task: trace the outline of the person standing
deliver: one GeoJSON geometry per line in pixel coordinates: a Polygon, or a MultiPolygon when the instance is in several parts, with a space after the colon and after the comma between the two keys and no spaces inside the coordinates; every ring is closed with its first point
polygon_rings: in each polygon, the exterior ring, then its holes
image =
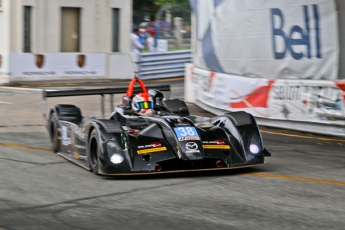
{"type": "Polygon", "coordinates": [[[149,36],[146,41],[147,47],[149,52],[156,52],[155,41],[154,37],[156,33],[154,29],[151,29],[149,32],[149,36]]]}
{"type": "Polygon", "coordinates": [[[140,28],[138,34],[139,38],[139,42],[143,45],[145,44],[145,39],[146,41],[147,35],[146,30],[144,28],[140,28]]]}
{"type": "Polygon", "coordinates": [[[140,53],[141,51],[144,47],[141,43],[140,43],[138,34],[139,30],[138,28],[134,28],[132,31],[131,38],[132,52],[136,53],[140,53]]]}

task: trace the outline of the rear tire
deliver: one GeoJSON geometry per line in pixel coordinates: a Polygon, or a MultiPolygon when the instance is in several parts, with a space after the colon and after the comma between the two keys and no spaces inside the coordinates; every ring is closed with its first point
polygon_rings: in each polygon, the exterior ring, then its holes
{"type": "Polygon", "coordinates": [[[57,120],[54,112],[53,111],[50,115],[49,120],[49,131],[50,137],[52,144],[52,149],[54,153],[56,153],[60,151],[61,142],[60,138],[60,134],[57,127],[57,120]]]}
{"type": "Polygon", "coordinates": [[[93,173],[98,174],[99,174],[100,168],[100,162],[99,157],[100,149],[98,137],[97,132],[96,130],[93,130],[90,135],[89,140],[88,148],[89,150],[89,161],[90,167],[93,173]]]}

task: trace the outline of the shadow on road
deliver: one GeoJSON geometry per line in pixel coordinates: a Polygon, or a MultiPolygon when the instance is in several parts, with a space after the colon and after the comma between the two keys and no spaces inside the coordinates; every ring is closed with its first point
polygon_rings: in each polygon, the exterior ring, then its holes
{"type": "Polygon", "coordinates": [[[263,167],[258,166],[259,167],[244,168],[224,170],[207,171],[189,172],[179,172],[173,173],[157,174],[147,175],[149,174],[142,175],[111,176],[101,176],[106,180],[156,180],[166,179],[189,178],[203,178],[210,177],[233,176],[239,176],[244,174],[259,173],[265,172],[266,173],[270,170],[266,169],[261,168],[263,167]]]}

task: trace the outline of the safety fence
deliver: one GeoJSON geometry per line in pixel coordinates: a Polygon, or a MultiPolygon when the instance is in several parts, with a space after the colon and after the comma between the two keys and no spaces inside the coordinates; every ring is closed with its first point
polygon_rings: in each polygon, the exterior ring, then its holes
{"type": "Polygon", "coordinates": [[[183,77],[185,73],[185,63],[191,63],[191,50],[184,50],[182,51],[159,52],[147,53],[141,53],[138,57],[138,74],[139,78],[144,80],[149,79],[158,79],[176,77],[183,77]]]}

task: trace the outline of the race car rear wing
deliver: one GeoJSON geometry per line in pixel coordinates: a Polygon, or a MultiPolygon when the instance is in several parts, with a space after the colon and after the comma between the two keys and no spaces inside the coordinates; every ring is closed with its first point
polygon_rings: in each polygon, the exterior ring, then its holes
{"type": "MultiPolygon", "coordinates": [[[[110,95],[110,107],[112,112],[114,109],[114,100],[113,95],[116,94],[126,94],[128,88],[126,87],[120,87],[118,88],[106,88],[88,89],[84,89],[62,90],[43,90],[42,95],[42,107],[43,117],[45,120],[47,115],[46,106],[47,98],[52,97],[62,97],[77,96],[96,95],[100,95],[101,97],[101,103],[102,117],[104,118],[105,114],[104,99],[104,95],[110,95]]],[[[170,98],[170,85],[150,85],[146,87],[148,88],[146,89],[156,89],[160,91],[167,92],[166,98],[170,98]]],[[[142,92],[142,91],[141,87],[134,87],[134,91],[133,92],[137,94],[138,93],[142,92]]]]}

